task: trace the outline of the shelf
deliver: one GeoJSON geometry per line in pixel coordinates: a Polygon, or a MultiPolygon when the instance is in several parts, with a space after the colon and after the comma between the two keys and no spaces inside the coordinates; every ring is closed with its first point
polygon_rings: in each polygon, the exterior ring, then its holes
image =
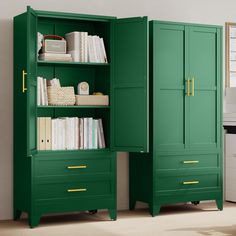
{"type": "Polygon", "coordinates": [[[109,66],[109,63],[93,63],[87,62],[89,63],[79,62],[72,62],[56,61],[38,61],[38,63],[37,61],[38,65],[63,65],[68,66],[66,65],[73,66],[109,66]]]}
{"type": "Polygon", "coordinates": [[[100,109],[98,108],[103,108],[110,109],[110,106],[77,106],[73,105],[75,106],[37,106],[37,108],[44,109],[57,108],[59,109],[64,108],[68,109],[66,108],[75,109],[85,109],[96,108],[100,109]]]}
{"type": "Polygon", "coordinates": [[[87,152],[85,153],[90,152],[105,152],[110,151],[110,148],[102,148],[100,149],[88,149],[72,150],[39,150],[38,149],[37,154],[52,154],[67,153],[65,154],[74,153],[82,153],[87,152]]]}

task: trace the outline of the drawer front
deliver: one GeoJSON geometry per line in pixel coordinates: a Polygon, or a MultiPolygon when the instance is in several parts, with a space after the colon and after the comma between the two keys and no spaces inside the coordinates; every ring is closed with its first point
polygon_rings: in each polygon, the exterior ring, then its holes
{"type": "Polygon", "coordinates": [[[186,190],[199,189],[210,188],[214,188],[219,187],[220,183],[219,178],[219,174],[217,173],[208,173],[204,174],[193,175],[167,176],[161,176],[157,177],[156,186],[156,190],[159,191],[167,191],[186,190]]]}
{"type": "Polygon", "coordinates": [[[165,170],[178,169],[200,168],[212,168],[219,167],[219,155],[215,154],[209,154],[207,155],[183,155],[173,156],[175,155],[169,156],[158,156],[157,159],[157,169],[161,170],[161,169],[165,170]]]}
{"type": "Polygon", "coordinates": [[[95,196],[104,196],[111,195],[112,193],[112,182],[108,180],[102,180],[98,181],[82,181],[84,182],[76,181],[66,181],[58,183],[49,183],[37,184],[35,187],[35,193],[36,199],[41,200],[46,199],[50,199],[55,198],[53,199],[64,198],[84,197],[95,196]]]}
{"type": "Polygon", "coordinates": [[[36,177],[45,176],[68,175],[81,174],[93,174],[108,173],[112,172],[112,167],[115,165],[112,165],[113,161],[115,160],[113,155],[107,155],[93,156],[92,153],[90,157],[72,157],[74,158],[68,157],[69,158],[65,157],[60,158],[56,157],[52,157],[42,158],[38,157],[35,163],[35,175],[36,177]]]}

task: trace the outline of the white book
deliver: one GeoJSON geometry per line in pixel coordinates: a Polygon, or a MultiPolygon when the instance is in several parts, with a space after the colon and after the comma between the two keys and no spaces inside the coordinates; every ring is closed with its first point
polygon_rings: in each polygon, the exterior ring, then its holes
{"type": "Polygon", "coordinates": [[[88,62],[88,32],[83,32],[84,34],[83,33],[84,43],[84,62],[88,62]]]}
{"type": "Polygon", "coordinates": [[[93,40],[92,37],[94,36],[88,36],[88,52],[89,62],[96,62],[95,57],[93,44],[93,40]]]}
{"type": "Polygon", "coordinates": [[[65,119],[61,119],[62,127],[61,134],[62,132],[62,150],[65,150],[66,148],[66,123],[65,119]]]}
{"type": "Polygon", "coordinates": [[[70,142],[70,130],[69,123],[69,119],[67,116],[65,119],[65,134],[66,132],[65,137],[66,135],[65,140],[66,143],[65,146],[68,151],[70,148],[69,144],[70,142]]]}
{"type": "Polygon", "coordinates": [[[99,119],[98,121],[97,134],[98,144],[98,148],[102,148],[102,142],[101,133],[101,129],[99,119]]]}
{"type": "Polygon", "coordinates": [[[88,118],[88,148],[91,149],[93,148],[93,143],[92,139],[94,138],[92,138],[93,126],[93,118],[88,118]]]}
{"type": "Polygon", "coordinates": [[[56,124],[56,119],[52,119],[51,123],[52,122],[51,136],[52,138],[52,150],[56,150],[56,138],[55,134],[56,124]]]}
{"type": "Polygon", "coordinates": [[[95,40],[96,54],[97,54],[98,62],[100,62],[100,63],[104,62],[103,53],[101,46],[100,39],[98,36],[94,36],[95,40]]]}
{"type": "Polygon", "coordinates": [[[98,133],[97,129],[98,125],[98,120],[95,120],[94,118],[93,123],[93,149],[97,149],[98,147],[98,136],[97,131],[98,133]]]}
{"type": "Polygon", "coordinates": [[[51,144],[52,140],[51,133],[52,133],[51,129],[53,128],[51,128],[52,120],[51,122],[51,117],[46,117],[45,120],[45,136],[46,148],[44,149],[49,150],[53,149],[52,148],[52,142],[51,144]]]}
{"type": "Polygon", "coordinates": [[[39,77],[40,83],[40,96],[41,100],[40,101],[41,105],[45,105],[44,89],[44,85],[43,78],[42,77],[39,77]]]}
{"type": "Polygon", "coordinates": [[[37,105],[40,106],[41,104],[41,99],[40,94],[41,96],[40,90],[41,92],[40,85],[40,77],[37,77],[37,105]]]}
{"type": "Polygon", "coordinates": [[[80,58],[81,60],[79,61],[84,62],[85,60],[85,54],[84,56],[85,49],[84,51],[85,47],[85,43],[84,40],[85,42],[84,32],[80,32],[80,58]]]}
{"type": "Polygon", "coordinates": [[[84,133],[83,131],[84,137],[84,141],[83,139],[84,145],[83,144],[84,148],[84,149],[88,149],[88,118],[84,118],[84,127],[83,125],[84,129],[83,128],[84,133]]]}
{"type": "Polygon", "coordinates": [[[80,143],[79,147],[80,149],[84,149],[84,119],[83,118],[79,118],[80,122],[79,120],[80,126],[79,130],[80,134],[80,143]]]}
{"type": "Polygon", "coordinates": [[[108,62],[106,52],[103,38],[100,38],[101,45],[103,53],[104,58],[104,62],[107,63],[108,62]]]}
{"type": "Polygon", "coordinates": [[[99,123],[101,135],[101,140],[102,148],[105,148],[106,147],[105,142],[104,132],[103,128],[102,119],[99,119],[98,123],[99,121],[99,123]]]}
{"type": "Polygon", "coordinates": [[[97,54],[96,45],[96,37],[98,36],[92,36],[92,44],[94,56],[94,62],[99,62],[99,59],[97,54]]]}
{"type": "Polygon", "coordinates": [[[78,128],[79,124],[79,120],[78,117],[76,117],[74,118],[75,130],[74,134],[75,140],[75,148],[76,150],[79,149],[79,134],[78,130],[79,126],[78,128]]]}
{"type": "Polygon", "coordinates": [[[45,105],[48,105],[48,101],[47,88],[47,80],[45,79],[43,79],[44,89],[44,97],[45,105]]]}

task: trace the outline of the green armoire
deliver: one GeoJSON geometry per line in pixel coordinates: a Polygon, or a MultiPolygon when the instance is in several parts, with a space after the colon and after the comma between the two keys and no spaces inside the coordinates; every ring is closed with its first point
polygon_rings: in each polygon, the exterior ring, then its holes
{"type": "Polygon", "coordinates": [[[149,127],[148,72],[148,21],[146,17],[119,19],[112,17],[41,11],[28,7],[26,12],[14,18],[14,219],[18,220],[22,212],[28,212],[29,225],[33,227],[39,225],[40,217],[45,214],[54,213],[85,211],[95,212],[100,209],[108,209],[111,219],[116,220],[116,151],[147,152],[149,147],[148,139],[149,127]],[[83,150],[37,150],[37,117],[85,117],[102,118],[106,145],[105,149],[83,150]],[[37,53],[37,32],[47,35],[58,35],[62,37],[67,33],[74,31],[87,32],[92,35],[98,35],[104,39],[108,59],[108,63],[90,63],[68,62],[39,61],[37,53]],[[62,86],[74,86],[76,92],[78,82],[87,81],[90,86],[90,94],[98,91],[109,95],[109,106],[37,106],[37,75],[48,79],[59,78],[62,86]]]}
{"type": "Polygon", "coordinates": [[[129,158],[130,178],[130,209],[134,209],[136,201],[149,203],[150,214],[154,216],[158,214],[161,206],[181,202],[191,202],[195,204],[204,200],[215,200],[218,208],[223,210],[222,173],[222,27],[205,25],[151,21],[150,26],[150,135],[150,152],[146,154],[131,153],[129,158]]]}

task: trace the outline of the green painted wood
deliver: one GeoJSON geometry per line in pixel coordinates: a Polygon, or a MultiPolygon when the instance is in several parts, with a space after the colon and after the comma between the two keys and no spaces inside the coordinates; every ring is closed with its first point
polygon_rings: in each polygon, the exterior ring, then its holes
{"type": "Polygon", "coordinates": [[[37,43],[37,28],[36,30],[37,22],[37,17],[33,9],[29,8],[27,10],[27,81],[26,79],[27,93],[27,147],[28,145],[27,152],[28,156],[31,155],[36,152],[37,147],[36,132],[37,134],[36,127],[36,113],[37,95],[36,78],[37,74],[36,73],[37,43]]]}
{"type": "Polygon", "coordinates": [[[27,12],[14,18],[14,143],[14,219],[19,219],[22,212],[28,213],[29,224],[32,228],[39,224],[41,216],[48,213],[74,212],[88,210],[107,209],[112,220],[116,220],[116,153],[110,151],[110,106],[68,106],[37,107],[37,84],[36,77],[41,76],[48,79],[56,77],[60,79],[63,86],[73,85],[76,90],[79,81],[88,81],[90,85],[90,93],[99,91],[110,96],[111,64],[99,63],[90,63],[38,62],[37,57],[37,31],[47,34],[64,34],[73,30],[84,30],[104,38],[108,58],[110,62],[111,38],[111,18],[107,17],[87,16],[65,13],[40,12],[28,7],[27,12]],[[102,118],[106,143],[106,148],[97,150],[74,150],[36,151],[37,137],[37,126],[36,117],[45,116],[54,118],[59,117],[87,117],[102,118]],[[22,69],[27,71],[26,85],[27,89],[26,93],[22,93],[22,69]],[[88,190],[84,192],[67,192],[71,188],[80,188],[84,186],[88,190]],[[86,169],[68,169],[68,167],[76,165],[86,165],[86,169]]]}
{"type": "Polygon", "coordinates": [[[112,41],[114,48],[112,59],[113,59],[112,73],[111,96],[111,110],[112,114],[111,127],[112,144],[111,145],[114,150],[142,152],[146,152],[149,150],[148,143],[149,131],[148,116],[149,112],[148,85],[148,21],[146,17],[141,18],[133,18],[114,20],[112,25],[113,29],[113,39],[112,41]]]}
{"type": "Polygon", "coordinates": [[[31,187],[31,175],[30,171],[31,167],[31,157],[27,157],[28,144],[27,143],[27,94],[22,92],[22,70],[27,68],[27,57],[26,53],[27,47],[27,14],[25,13],[18,16],[14,17],[14,84],[13,82],[14,89],[14,115],[13,128],[14,126],[13,145],[14,148],[13,153],[14,159],[13,166],[14,186],[13,207],[13,211],[14,219],[17,220],[21,215],[23,211],[29,212],[31,207],[30,205],[31,187]]]}
{"type": "Polygon", "coordinates": [[[168,150],[172,149],[183,150],[185,147],[186,138],[185,140],[185,71],[185,29],[184,25],[158,24],[154,23],[153,44],[153,59],[154,87],[153,85],[154,93],[154,114],[156,122],[154,124],[154,137],[155,141],[154,146],[157,150],[168,150]]]}
{"type": "Polygon", "coordinates": [[[211,200],[215,200],[219,210],[223,210],[222,171],[222,47],[222,27],[205,25],[152,21],[150,25],[150,44],[151,51],[150,64],[150,88],[151,92],[150,103],[150,127],[153,127],[153,132],[150,132],[150,144],[152,148],[150,154],[130,154],[129,170],[130,169],[129,183],[130,195],[130,209],[134,209],[136,201],[142,201],[149,204],[149,211],[152,216],[159,214],[162,205],[185,202],[211,200]],[[190,80],[195,76],[195,93],[192,97],[192,85],[190,82],[190,95],[186,94],[188,90],[186,80],[190,80]],[[184,161],[195,161],[195,163],[184,163],[184,161]],[[182,182],[191,182],[186,184],[182,182]]]}
{"type": "Polygon", "coordinates": [[[189,98],[189,108],[188,115],[189,123],[189,149],[206,148],[204,149],[216,148],[218,142],[217,131],[221,125],[220,120],[217,120],[217,115],[221,112],[220,105],[216,102],[218,90],[217,85],[219,82],[217,74],[217,65],[216,61],[217,55],[217,28],[212,28],[192,26],[188,28],[189,32],[189,74],[191,79],[194,79],[195,83],[195,94],[189,98]]]}

